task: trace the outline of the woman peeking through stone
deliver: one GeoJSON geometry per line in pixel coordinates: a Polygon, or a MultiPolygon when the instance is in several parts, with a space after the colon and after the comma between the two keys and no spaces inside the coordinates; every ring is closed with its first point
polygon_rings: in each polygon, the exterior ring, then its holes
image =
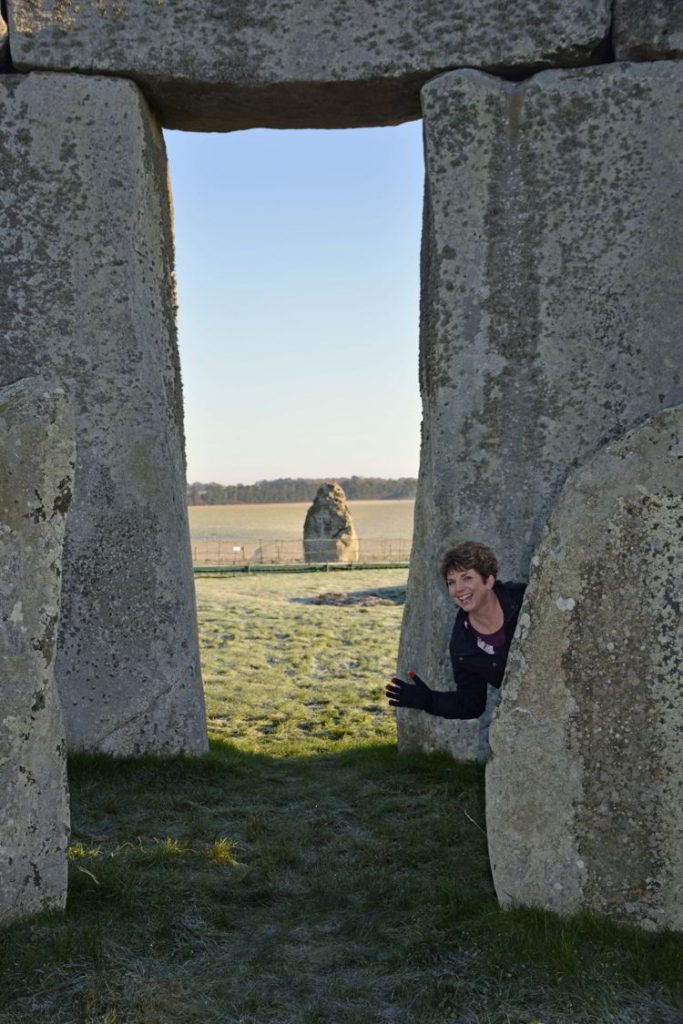
{"type": "Polygon", "coordinates": [[[523,583],[497,581],[499,562],[493,550],[481,543],[465,542],[447,552],[441,562],[440,571],[451,599],[458,608],[450,640],[450,654],[456,690],[434,691],[412,671],[408,673],[410,683],[395,677],[385,687],[390,706],[418,709],[434,715],[450,719],[480,719],[480,726],[486,729],[498,699],[500,687],[525,588],[523,583]]]}

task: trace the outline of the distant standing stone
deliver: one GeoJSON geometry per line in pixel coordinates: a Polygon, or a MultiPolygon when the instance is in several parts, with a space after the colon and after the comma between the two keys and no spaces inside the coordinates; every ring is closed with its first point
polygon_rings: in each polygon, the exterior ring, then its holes
{"type": "Polygon", "coordinates": [[[487,767],[487,823],[493,880],[500,903],[540,907],[564,914],[588,909],[649,929],[683,929],[683,515],[683,405],[661,413],[602,449],[567,481],[538,550],[509,661],[503,696],[491,730],[492,758],[487,767]]]}
{"type": "Polygon", "coordinates": [[[0,390],[0,665],[0,925],[43,910],[63,908],[66,900],[69,815],[65,761],[65,735],[54,679],[54,670],[65,515],[71,500],[74,455],[72,419],[62,391],[48,390],[41,381],[26,379],[0,390]]]}
{"type": "Polygon", "coordinates": [[[306,562],[354,562],[358,560],[359,548],[358,541],[344,491],[338,483],[330,482],[320,487],[312,504],[307,513],[304,525],[304,553],[306,562]]]}

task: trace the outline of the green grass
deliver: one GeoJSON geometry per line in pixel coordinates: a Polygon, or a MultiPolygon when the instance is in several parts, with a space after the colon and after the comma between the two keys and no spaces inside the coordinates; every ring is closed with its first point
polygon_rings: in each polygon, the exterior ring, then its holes
{"type": "Polygon", "coordinates": [[[394,671],[402,604],[340,607],[311,603],[319,594],[332,591],[391,592],[392,583],[405,580],[405,571],[371,571],[262,577],[238,577],[198,581],[200,629],[208,719],[213,737],[237,741],[241,750],[285,756],[332,752],[341,744],[395,739],[394,723],[383,696],[383,684],[394,671]]]}
{"type": "MultiPolygon", "coordinates": [[[[492,890],[483,831],[483,774],[477,766],[456,764],[441,756],[397,756],[393,721],[382,700],[383,681],[393,670],[401,605],[333,606],[304,603],[324,589],[340,589],[339,577],[322,580],[317,576],[257,577],[198,581],[200,621],[212,747],[205,759],[135,760],[80,757],[70,760],[73,824],[68,911],[0,930],[0,1023],[7,1024],[372,1024],[680,1024],[683,1019],[683,936],[648,935],[587,916],[564,920],[540,912],[499,910],[492,890]]],[[[348,590],[395,587],[406,574],[380,572],[343,575],[348,590]]]]}

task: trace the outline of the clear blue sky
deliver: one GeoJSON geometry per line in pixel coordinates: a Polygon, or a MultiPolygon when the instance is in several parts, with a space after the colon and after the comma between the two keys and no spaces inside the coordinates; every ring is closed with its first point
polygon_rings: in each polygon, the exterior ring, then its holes
{"type": "Polygon", "coordinates": [[[353,475],[417,476],[419,436],[418,346],[419,260],[423,174],[421,123],[415,122],[394,128],[317,131],[256,130],[225,134],[166,132],[175,214],[180,346],[184,387],[189,481],[236,483],[283,477],[331,477],[353,475]]]}

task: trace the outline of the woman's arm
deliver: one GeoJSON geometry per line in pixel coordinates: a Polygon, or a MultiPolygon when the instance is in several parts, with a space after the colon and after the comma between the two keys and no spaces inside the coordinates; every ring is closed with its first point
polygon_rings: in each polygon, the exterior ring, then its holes
{"type": "Polygon", "coordinates": [[[459,670],[457,689],[452,691],[437,691],[430,688],[413,672],[408,673],[411,684],[396,677],[385,687],[390,706],[419,709],[436,716],[451,719],[472,719],[480,717],[486,707],[487,687],[483,679],[475,673],[459,670]]]}

